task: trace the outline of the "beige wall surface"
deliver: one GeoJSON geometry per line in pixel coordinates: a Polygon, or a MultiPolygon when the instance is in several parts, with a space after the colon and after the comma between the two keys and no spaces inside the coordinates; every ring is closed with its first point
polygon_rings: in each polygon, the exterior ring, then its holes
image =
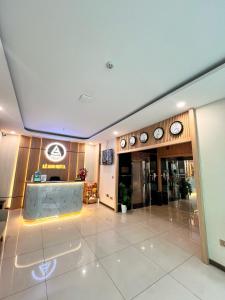
{"type": "Polygon", "coordinates": [[[221,239],[225,240],[225,100],[216,102],[200,108],[196,110],[197,125],[199,145],[200,166],[203,200],[205,215],[207,237],[209,256],[209,258],[224,266],[225,266],[225,248],[219,245],[219,240],[221,239]]]}
{"type": "Polygon", "coordinates": [[[17,157],[18,150],[19,146],[19,136],[12,135],[2,136],[1,134],[0,139],[0,176],[1,180],[0,185],[0,198],[6,198],[8,201],[10,197],[11,199],[12,193],[12,184],[14,176],[17,157]]]}
{"type": "Polygon", "coordinates": [[[99,157],[99,145],[95,145],[85,144],[85,154],[84,165],[86,169],[87,167],[88,173],[86,178],[87,182],[93,183],[94,182],[98,182],[98,175],[99,157]]]}
{"type": "Polygon", "coordinates": [[[116,207],[116,180],[115,182],[116,173],[115,175],[116,169],[116,162],[117,164],[116,158],[116,154],[115,150],[116,146],[116,139],[113,139],[101,144],[101,151],[105,150],[106,149],[114,149],[114,163],[111,165],[100,165],[100,176],[99,189],[100,201],[105,204],[115,209],[116,207]]]}

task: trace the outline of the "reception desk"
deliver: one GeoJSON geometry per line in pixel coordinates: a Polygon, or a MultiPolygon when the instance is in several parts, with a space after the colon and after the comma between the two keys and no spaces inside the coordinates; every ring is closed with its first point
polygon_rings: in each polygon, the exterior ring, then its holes
{"type": "Polygon", "coordinates": [[[26,189],[24,206],[23,213],[23,218],[29,220],[33,220],[50,217],[63,215],[81,211],[83,199],[83,182],[46,182],[44,183],[27,183],[26,189]]]}

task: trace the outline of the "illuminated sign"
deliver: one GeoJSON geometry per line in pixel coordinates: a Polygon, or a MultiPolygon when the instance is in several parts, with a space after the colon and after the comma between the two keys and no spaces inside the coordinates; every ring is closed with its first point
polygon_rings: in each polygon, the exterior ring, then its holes
{"type": "Polygon", "coordinates": [[[45,156],[46,154],[47,159],[53,162],[59,162],[63,160],[66,156],[66,151],[67,153],[65,146],[63,144],[56,142],[55,142],[48,145],[45,151],[45,156]]]}
{"type": "Polygon", "coordinates": [[[66,165],[64,164],[48,164],[44,163],[46,164],[42,164],[42,169],[66,169],[66,165]]]}

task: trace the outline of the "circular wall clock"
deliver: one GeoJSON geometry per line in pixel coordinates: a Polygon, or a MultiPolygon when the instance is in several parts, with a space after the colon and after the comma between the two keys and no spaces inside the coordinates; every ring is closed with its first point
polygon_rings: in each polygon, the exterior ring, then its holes
{"type": "Polygon", "coordinates": [[[121,148],[125,148],[126,146],[126,140],[125,139],[121,139],[120,144],[121,148]]]}
{"type": "Polygon", "coordinates": [[[135,136],[131,136],[129,140],[130,145],[133,146],[136,142],[136,137],[135,136]]]}
{"type": "Polygon", "coordinates": [[[140,138],[139,138],[141,143],[146,143],[149,137],[148,138],[148,133],[147,132],[143,132],[140,134],[140,138]]]}
{"type": "Polygon", "coordinates": [[[170,127],[170,133],[173,135],[178,135],[182,133],[183,129],[183,125],[180,121],[176,121],[172,123],[170,127]]]}
{"type": "Polygon", "coordinates": [[[164,135],[164,131],[162,127],[157,127],[154,131],[153,135],[156,140],[160,140],[163,136],[164,135]]]}

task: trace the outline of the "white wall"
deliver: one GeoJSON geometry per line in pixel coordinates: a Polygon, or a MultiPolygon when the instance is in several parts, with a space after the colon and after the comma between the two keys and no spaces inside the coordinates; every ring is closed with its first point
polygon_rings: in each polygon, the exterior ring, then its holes
{"type": "Polygon", "coordinates": [[[10,203],[10,199],[12,195],[12,185],[14,178],[17,156],[19,145],[19,136],[9,135],[5,136],[5,137],[0,134],[0,180],[1,178],[0,185],[0,196],[1,198],[5,198],[7,199],[7,203],[10,203]]]}
{"type": "MultiPolygon", "coordinates": [[[[99,193],[100,197],[100,201],[113,208],[115,208],[116,204],[115,201],[116,197],[115,192],[116,194],[116,189],[115,182],[116,184],[115,177],[115,170],[116,172],[115,165],[115,159],[114,159],[114,164],[112,165],[100,165],[100,188],[99,193]],[[106,196],[109,195],[109,197],[106,196]]],[[[114,153],[115,154],[116,140],[117,139],[113,139],[101,144],[101,151],[102,151],[106,149],[114,149],[114,153]]],[[[115,158],[115,156],[114,154],[114,158],[115,158]]]]}
{"type": "Polygon", "coordinates": [[[225,100],[222,101],[216,102],[195,110],[196,111],[199,145],[202,189],[203,195],[203,203],[205,211],[206,227],[208,243],[209,258],[225,266],[225,248],[219,245],[219,239],[225,240],[225,100]]]}
{"type": "Polygon", "coordinates": [[[85,158],[84,165],[86,169],[87,167],[88,173],[86,178],[87,182],[93,183],[98,181],[98,175],[99,157],[99,145],[97,145],[85,144],[85,158]]]}

